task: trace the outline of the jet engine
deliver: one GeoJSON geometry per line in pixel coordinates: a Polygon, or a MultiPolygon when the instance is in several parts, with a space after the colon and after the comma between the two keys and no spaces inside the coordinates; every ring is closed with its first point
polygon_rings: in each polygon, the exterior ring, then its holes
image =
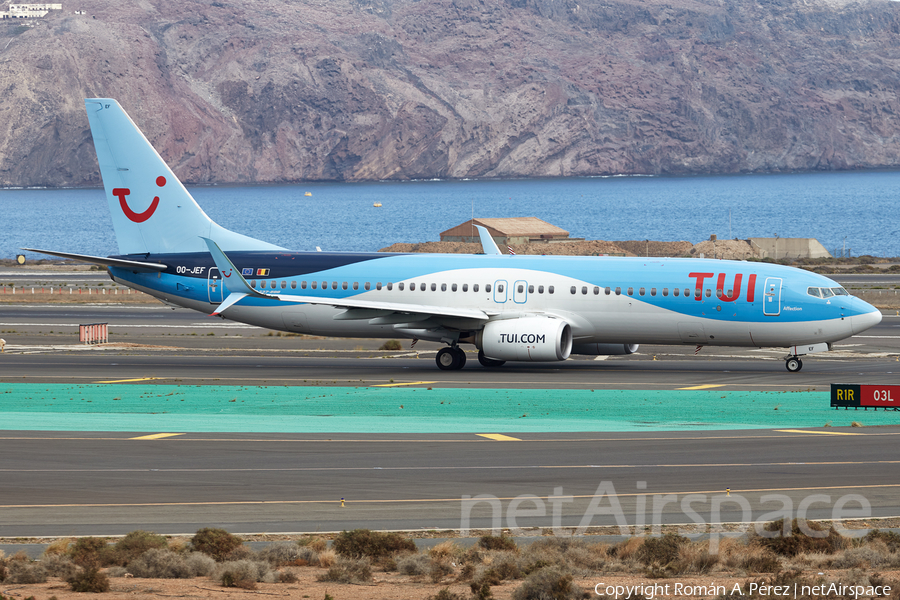
{"type": "Polygon", "coordinates": [[[571,326],[564,320],[546,317],[524,317],[515,319],[492,321],[486,324],[483,330],[477,335],[476,344],[483,352],[485,356],[494,359],[508,361],[562,361],[568,358],[572,349],[572,337],[571,326]]]}
{"type": "Polygon", "coordinates": [[[639,344],[614,344],[590,343],[588,344],[575,344],[572,349],[572,354],[601,356],[599,355],[627,355],[632,354],[638,350],[639,344]]]}

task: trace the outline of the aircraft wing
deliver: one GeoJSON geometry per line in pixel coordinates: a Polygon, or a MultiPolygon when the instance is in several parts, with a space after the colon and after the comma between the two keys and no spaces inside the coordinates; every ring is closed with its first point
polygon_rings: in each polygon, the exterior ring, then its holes
{"type": "Polygon", "coordinates": [[[262,293],[251,287],[241,273],[212,239],[202,238],[206,242],[215,263],[231,293],[216,309],[212,314],[216,316],[246,297],[263,298],[293,304],[313,304],[348,309],[334,318],[340,320],[366,319],[385,324],[424,320],[430,317],[461,318],[481,320],[489,320],[489,315],[482,310],[407,303],[386,302],[351,298],[327,298],[295,295],[283,296],[279,294],[262,293]]]}
{"type": "Polygon", "coordinates": [[[22,250],[60,257],[85,262],[106,266],[112,266],[124,268],[136,271],[140,271],[161,272],[166,270],[167,266],[159,263],[153,263],[87,255],[60,252],[28,248],[21,248],[22,250]]]}

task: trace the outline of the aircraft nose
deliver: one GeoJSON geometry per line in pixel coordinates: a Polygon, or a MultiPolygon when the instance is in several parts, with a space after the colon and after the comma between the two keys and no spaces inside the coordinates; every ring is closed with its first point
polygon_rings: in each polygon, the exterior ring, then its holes
{"type": "Polygon", "coordinates": [[[853,334],[858,334],[879,324],[882,320],[882,314],[878,309],[862,300],[854,298],[854,308],[858,313],[850,318],[851,322],[851,327],[853,334]]]}

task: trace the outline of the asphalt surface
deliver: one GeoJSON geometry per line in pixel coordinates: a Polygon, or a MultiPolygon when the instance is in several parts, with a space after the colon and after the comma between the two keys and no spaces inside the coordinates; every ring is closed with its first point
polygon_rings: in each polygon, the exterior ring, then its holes
{"type": "Polygon", "coordinates": [[[797,510],[809,502],[808,518],[900,515],[900,476],[895,453],[900,427],[831,430],[632,434],[521,434],[518,441],[494,441],[470,435],[384,436],[190,434],[154,440],[132,439],[142,434],[3,432],[0,436],[0,454],[4,455],[0,537],[119,534],[140,528],[168,534],[191,533],[204,526],[220,526],[237,533],[324,532],[359,527],[400,530],[432,530],[508,526],[568,527],[635,524],[749,521],[786,507],[797,510]]]}
{"type": "MultiPolygon", "coordinates": [[[[358,527],[381,529],[454,529],[492,526],[560,526],[747,521],[788,506],[795,512],[806,503],[809,518],[831,518],[837,508],[846,512],[868,502],[871,516],[900,516],[900,478],[896,450],[900,426],[779,431],[773,430],[607,434],[503,433],[517,440],[492,440],[473,433],[413,435],[192,433],[153,440],[135,440],[147,433],[0,431],[0,537],[120,534],[139,528],[165,533],[192,533],[202,526],[221,526],[237,533],[333,531],[358,527]],[[479,503],[466,502],[466,496],[484,496],[479,503]]],[[[141,385],[164,383],[270,385],[373,385],[427,380],[432,387],[664,390],[712,384],[723,390],[828,390],[831,382],[896,383],[900,372],[900,317],[889,313],[879,326],[837,345],[837,352],[806,357],[802,372],[790,375],[784,368],[781,351],[705,347],[696,357],[692,347],[641,347],[638,355],[483,369],[473,358],[461,372],[439,372],[432,359],[437,346],[421,343],[413,350],[378,351],[381,340],[339,340],[270,335],[268,331],[159,306],[0,305],[0,335],[8,344],[0,359],[0,382],[60,383],[139,379],[141,385]],[[104,349],[77,344],[78,323],[109,322],[112,341],[127,345],[104,349]]]]}

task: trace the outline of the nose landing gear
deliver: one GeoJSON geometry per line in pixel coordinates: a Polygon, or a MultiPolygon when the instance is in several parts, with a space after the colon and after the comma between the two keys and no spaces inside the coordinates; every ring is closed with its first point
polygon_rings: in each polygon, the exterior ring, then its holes
{"type": "Polygon", "coordinates": [[[799,372],[802,368],[802,360],[797,356],[789,356],[786,360],[786,369],[790,372],[799,372]]]}

